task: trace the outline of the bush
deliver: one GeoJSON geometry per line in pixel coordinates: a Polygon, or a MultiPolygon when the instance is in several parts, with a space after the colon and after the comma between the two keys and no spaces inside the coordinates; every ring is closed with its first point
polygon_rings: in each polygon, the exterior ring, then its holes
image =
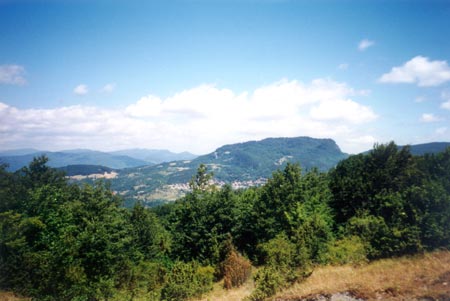
{"type": "Polygon", "coordinates": [[[367,250],[366,246],[359,236],[352,236],[350,237],[346,237],[342,239],[335,241],[328,249],[328,253],[324,257],[324,262],[337,265],[342,264],[358,264],[362,263],[367,262],[367,250]]]}
{"type": "Polygon", "coordinates": [[[296,252],[296,247],[283,232],[274,238],[267,242],[258,246],[262,251],[264,263],[270,265],[277,267],[284,267],[295,266],[296,252]]]}
{"type": "Polygon", "coordinates": [[[252,267],[250,261],[242,256],[236,250],[232,249],[223,263],[224,285],[224,289],[230,289],[234,287],[238,287],[242,285],[250,276],[252,267]]]}
{"type": "Polygon", "coordinates": [[[252,294],[245,300],[252,301],[261,301],[273,295],[282,287],[285,282],[285,277],[281,274],[280,270],[274,267],[270,266],[266,266],[259,270],[254,277],[255,285],[256,286],[252,294]]]}
{"type": "Polygon", "coordinates": [[[202,267],[197,263],[193,262],[188,263],[180,262],[176,262],[169,273],[165,284],[161,292],[161,300],[166,301],[175,301],[186,300],[194,297],[198,297],[212,289],[214,269],[210,266],[202,267]]]}

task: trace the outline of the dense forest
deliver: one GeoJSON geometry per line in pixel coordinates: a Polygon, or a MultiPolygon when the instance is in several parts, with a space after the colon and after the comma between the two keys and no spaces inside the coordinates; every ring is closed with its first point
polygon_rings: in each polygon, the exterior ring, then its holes
{"type": "Polygon", "coordinates": [[[375,146],[369,153],[351,156],[326,173],[314,169],[304,172],[299,165],[289,164],[274,173],[264,186],[234,191],[229,185],[219,188],[210,184],[212,175],[203,164],[190,182],[191,192],[176,202],[150,209],[138,204],[131,209],[123,208],[121,199],[113,193],[106,182],[80,186],[68,183],[63,173],[47,166],[47,157],[36,157],[28,166],[14,173],[8,172],[5,166],[0,167],[0,289],[10,290],[42,300],[184,300],[197,297],[209,291],[215,281],[222,281],[226,288],[239,286],[251,276],[253,267],[258,267],[253,273],[255,288],[248,301],[263,300],[285,286],[308,277],[316,266],[328,264],[361,263],[374,259],[411,254],[441,248],[450,248],[450,147],[443,153],[413,156],[408,147],[399,148],[393,143],[375,146]]]}

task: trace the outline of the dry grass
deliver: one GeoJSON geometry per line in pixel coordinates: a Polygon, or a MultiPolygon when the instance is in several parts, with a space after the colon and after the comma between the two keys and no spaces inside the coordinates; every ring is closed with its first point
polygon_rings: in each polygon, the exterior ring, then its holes
{"type": "Polygon", "coordinates": [[[243,285],[237,288],[233,288],[228,290],[224,289],[223,281],[214,284],[214,288],[212,292],[209,293],[196,301],[239,301],[250,295],[254,288],[254,282],[251,276],[243,285]]]}
{"type": "Polygon", "coordinates": [[[11,292],[6,292],[0,291],[0,301],[28,301],[32,300],[30,298],[26,298],[20,297],[11,292]]]}
{"type": "Polygon", "coordinates": [[[357,267],[349,265],[336,267],[325,267],[317,268],[309,278],[278,294],[274,300],[299,300],[304,297],[320,294],[331,294],[339,292],[351,292],[358,297],[368,300],[412,300],[426,297],[430,300],[450,300],[450,251],[438,251],[421,255],[376,261],[366,265],[357,267]]]}

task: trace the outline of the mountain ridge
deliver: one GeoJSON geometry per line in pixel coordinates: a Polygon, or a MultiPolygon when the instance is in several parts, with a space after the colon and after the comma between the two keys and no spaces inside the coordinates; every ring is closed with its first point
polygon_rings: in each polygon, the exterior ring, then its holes
{"type": "Polygon", "coordinates": [[[190,158],[194,158],[197,156],[187,152],[177,153],[173,153],[167,150],[162,150],[140,149],[141,154],[147,157],[148,160],[141,159],[139,156],[135,157],[128,155],[133,153],[133,149],[113,152],[105,152],[87,149],[73,149],[57,151],[44,151],[33,149],[20,149],[12,150],[0,151],[0,163],[7,163],[9,171],[15,171],[27,165],[36,157],[46,155],[49,159],[48,165],[52,167],[59,168],[72,165],[98,165],[114,169],[121,169],[156,164],[177,159],[190,158]]]}
{"type": "Polygon", "coordinates": [[[339,161],[348,157],[332,139],[320,139],[308,137],[295,137],[291,138],[284,137],[280,138],[268,138],[257,141],[251,141],[225,145],[208,154],[200,156],[192,160],[182,160],[162,163],[151,166],[145,166],[125,169],[119,172],[118,176],[111,180],[111,187],[125,198],[129,202],[138,201],[147,202],[173,200],[179,197],[189,189],[187,184],[195,173],[200,164],[205,164],[208,168],[209,172],[213,172],[215,180],[219,183],[235,183],[239,187],[254,186],[263,183],[263,180],[269,178],[275,170],[283,168],[288,162],[299,163],[304,170],[315,168],[325,171],[335,166],[339,161]]]}

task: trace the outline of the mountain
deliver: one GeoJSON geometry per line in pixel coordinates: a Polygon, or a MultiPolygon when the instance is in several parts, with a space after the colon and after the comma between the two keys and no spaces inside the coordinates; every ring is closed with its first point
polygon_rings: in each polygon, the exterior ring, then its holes
{"type": "Polygon", "coordinates": [[[39,150],[31,148],[23,148],[25,149],[8,150],[0,151],[0,156],[15,156],[31,154],[39,152],[39,150]]]}
{"type": "Polygon", "coordinates": [[[85,176],[95,174],[101,174],[114,172],[115,170],[111,168],[103,166],[97,165],[89,165],[80,164],[76,165],[70,165],[62,167],[56,168],[64,172],[66,176],[74,176],[78,175],[85,176]]]}
{"type": "Polygon", "coordinates": [[[450,142],[434,142],[430,143],[420,144],[410,146],[412,155],[423,155],[427,153],[437,153],[442,152],[449,147],[450,147],[450,142]]]}
{"type": "Polygon", "coordinates": [[[341,160],[349,156],[342,152],[334,141],[330,139],[316,139],[308,137],[298,137],[296,138],[270,138],[259,141],[253,141],[222,146],[212,153],[198,157],[192,160],[185,160],[169,162],[151,166],[146,166],[121,170],[116,178],[111,180],[112,188],[124,197],[129,205],[137,200],[147,202],[176,199],[188,190],[188,183],[200,164],[206,164],[209,170],[213,172],[215,180],[219,182],[232,183],[237,187],[247,187],[263,183],[275,170],[283,168],[287,162],[299,163],[304,171],[316,167],[320,170],[325,171],[336,165],[341,160]]]}
{"type": "Polygon", "coordinates": [[[113,155],[108,153],[89,150],[69,150],[67,151],[54,152],[38,151],[33,153],[17,155],[0,156],[0,163],[5,163],[9,165],[8,169],[14,171],[19,169],[24,166],[27,166],[36,156],[46,155],[49,159],[48,165],[52,167],[61,167],[69,165],[75,165],[79,164],[90,165],[100,165],[111,168],[117,169],[147,165],[150,164],[145,161],[129,157],[130,156],[113,155]]]}
{"type": "Polygon", "coordinates": [[[150,163],[157,164],[161,163],[166,162],[181,160],[191,160],[197,157],[197,155],[192,154],[188,152],[176,153],[171,152],[167,150],[140,149],[129,149],[123,150],[118,151],[110,152],[110,154],[117,155],[123,155],[142,160],[150,163]]]}
{"type": "MultiPolygon", "coordinates": [[[[445,150],[449,147],[450,147],[450,142],[432,142],[428,143],[419,144],[411,145],[407,145],[410,149],[411,154],[415,155],[416,156],[421,156],[427,153],[432,154],[443,152],[445,150]]],[[[361,154],[366,154],[370,152],[372,150],[368,150],[364,152],[361,154]]],[[[402,149],[405,145],[401,146],[398,146],[398,149],[402,149]]]]}

